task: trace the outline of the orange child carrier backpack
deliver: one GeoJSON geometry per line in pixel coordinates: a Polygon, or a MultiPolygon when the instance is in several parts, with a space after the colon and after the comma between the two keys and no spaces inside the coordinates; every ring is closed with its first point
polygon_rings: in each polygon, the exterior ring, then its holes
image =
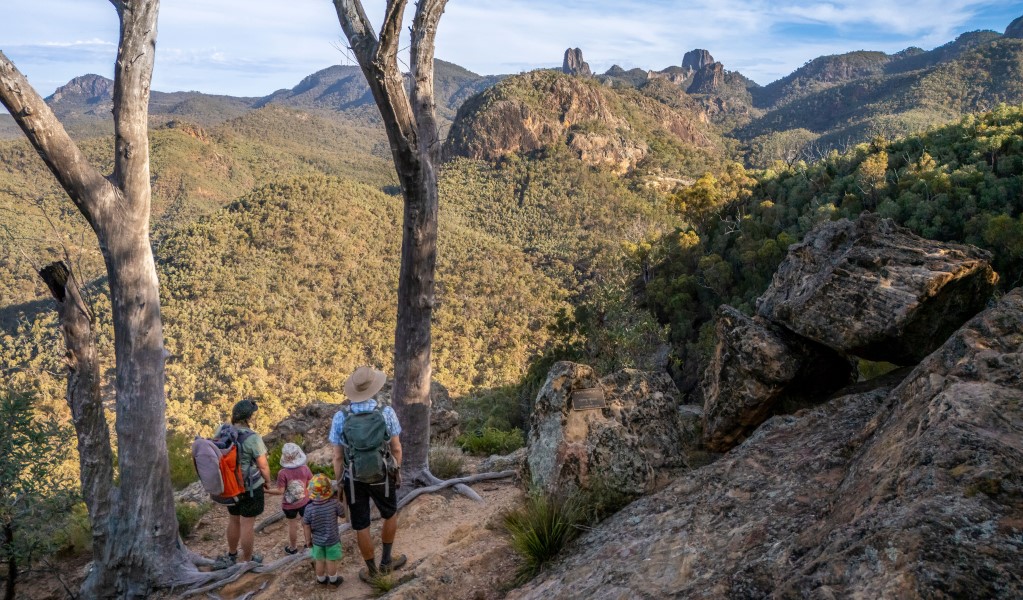
{"type": "Polygon", "coordinates": [[[231,425],[223,424],[213,438],[196,437],[191,448],[194,464],[201,483],[213,501],[227,505],[237,504],[243,495],[251,491],[254,478],[250,473],[242,473],[240,455],[242,444],[252,431],[240,431],[231,425]]]}

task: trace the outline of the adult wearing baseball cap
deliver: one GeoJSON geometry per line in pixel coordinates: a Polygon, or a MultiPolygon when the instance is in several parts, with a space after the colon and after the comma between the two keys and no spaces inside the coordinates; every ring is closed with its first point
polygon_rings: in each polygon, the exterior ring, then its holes
{"type": "Polygon", "coordinates": [[[348,505],[352,528],[356,532],[359,549],[367,568],[360,570],[360,578],[367,582],[380,571],[387,573],[404,565],[407,560],[406,555],[392,556],[392,548],[397,528],[397,488],[400,484],[400,467],[402,460],[402,449],[400,441],[401,426],[393,409],[389,406],[379,407],[375,397],[384,385],[387,376],[382,372],[367,365],[356,369],[346,381],[344,391],[350,403],[334,416],[328,440],[333,446],[333,464],[348,505]],[[377,432],[381,450],[386,456],[382,481],[371,483],[361,479],[352,466],[357,450],[371,434],[366,432],[377,432]],[[371,499],[384,520],[381,535],[383,547],[379,567],[375,561],[375,548],[369,532],[371,499]]]}

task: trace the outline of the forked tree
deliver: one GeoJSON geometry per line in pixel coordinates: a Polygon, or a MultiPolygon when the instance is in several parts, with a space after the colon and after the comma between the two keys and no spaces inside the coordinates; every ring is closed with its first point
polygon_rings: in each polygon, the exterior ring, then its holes
{"type": "Polygon", "coordinates": [[[438,212],[437,172],[440,160],[440,142],[435,110],[434,85],[434,53],[437,25],[448,0],[419,0],[411,27],[410,82],[407,89],[398,63],[399,43],[407,0],[387,0],[379,36],[375,33],[360,0],[333,0],[339,21],[372,92],[387,133],[404,201],[403,226],[399,279],[397,321],[395,338],[393,404],[402,423],[403,480],[412,484],[435,484],[439,481],[429,472],[428,455],[430,434],[431,318],[435,302],[434,285],[437,248],[438,212]]]}
{"type": "Polygon", "coordinates": [[[58,302],[70,370],[67,395],[77,436],[82,490],[88,507],[93,535],[93,568],[83,586],[82,597],[146,597],[154,586],[202,580],[192,556],[179,542],[166,445],[164,350],[157,275],[149,237],[150,197],[148,106],[155,51],[159,0],[111,0],[120,19],[120,37],[115,67],[113,109],[115,136],[113,172],[106,176],[90,163],[40,96],[7,57],[0,51],[0,99],[95,233],[108,275],[115,340],[116,375],[114,384],[119,485],[114,485],[112,448],[100,394],[99,368],[92,329],[93,318],[67,269],[54,264],[41,273],[58,302]]]}

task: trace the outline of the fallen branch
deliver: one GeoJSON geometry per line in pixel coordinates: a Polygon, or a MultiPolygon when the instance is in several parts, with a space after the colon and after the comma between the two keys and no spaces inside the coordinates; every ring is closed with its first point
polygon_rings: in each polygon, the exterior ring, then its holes
{"type": "Polygon", "coordinates": [[[400,509],[408,504],[417,497],[423,494],[435,492],[445,488],[460,485],[481,481],[498,479],[516,476],[517,471],[509,470],[509,471],[485,473],[442,481],[428,487],[418,488],[413,490],[399,501],[398,508],[400,509]]]}
{"type": "MultiPolygon", "coordinates": [[[[448,487],[454,487],[456,491],[478,502],[483,502],[482,498],[466,484],[475,482],[509,477],[516,475],[515,471],[485,473],[449,480],[441,480],[428,473],[429,486],[412,490],[398,504],[399,509],[421,494],[435,492],[448,487]]],[[[283,511],[277,511],[256,525],[254,531],[261,534],[266,527],[281,521],[284,517],[283,511]]],[[[343,525],[341,531],[345,530],[343,525]]]]}

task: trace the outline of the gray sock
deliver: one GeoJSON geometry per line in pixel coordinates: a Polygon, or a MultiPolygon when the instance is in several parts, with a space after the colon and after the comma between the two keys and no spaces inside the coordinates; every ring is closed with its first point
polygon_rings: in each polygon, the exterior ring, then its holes
{"type": "Polygon", "coordinates": [[[317,576],[316,578],[319,583],[323,583],[327,582],[328,578],[325,576],[317,576]]]}
{"type": "Polygon", "coordinates": [[[368,569],[370,575],[376,575],[377,569],[374,559],[365,559],[365,563],[368,569]]]}

